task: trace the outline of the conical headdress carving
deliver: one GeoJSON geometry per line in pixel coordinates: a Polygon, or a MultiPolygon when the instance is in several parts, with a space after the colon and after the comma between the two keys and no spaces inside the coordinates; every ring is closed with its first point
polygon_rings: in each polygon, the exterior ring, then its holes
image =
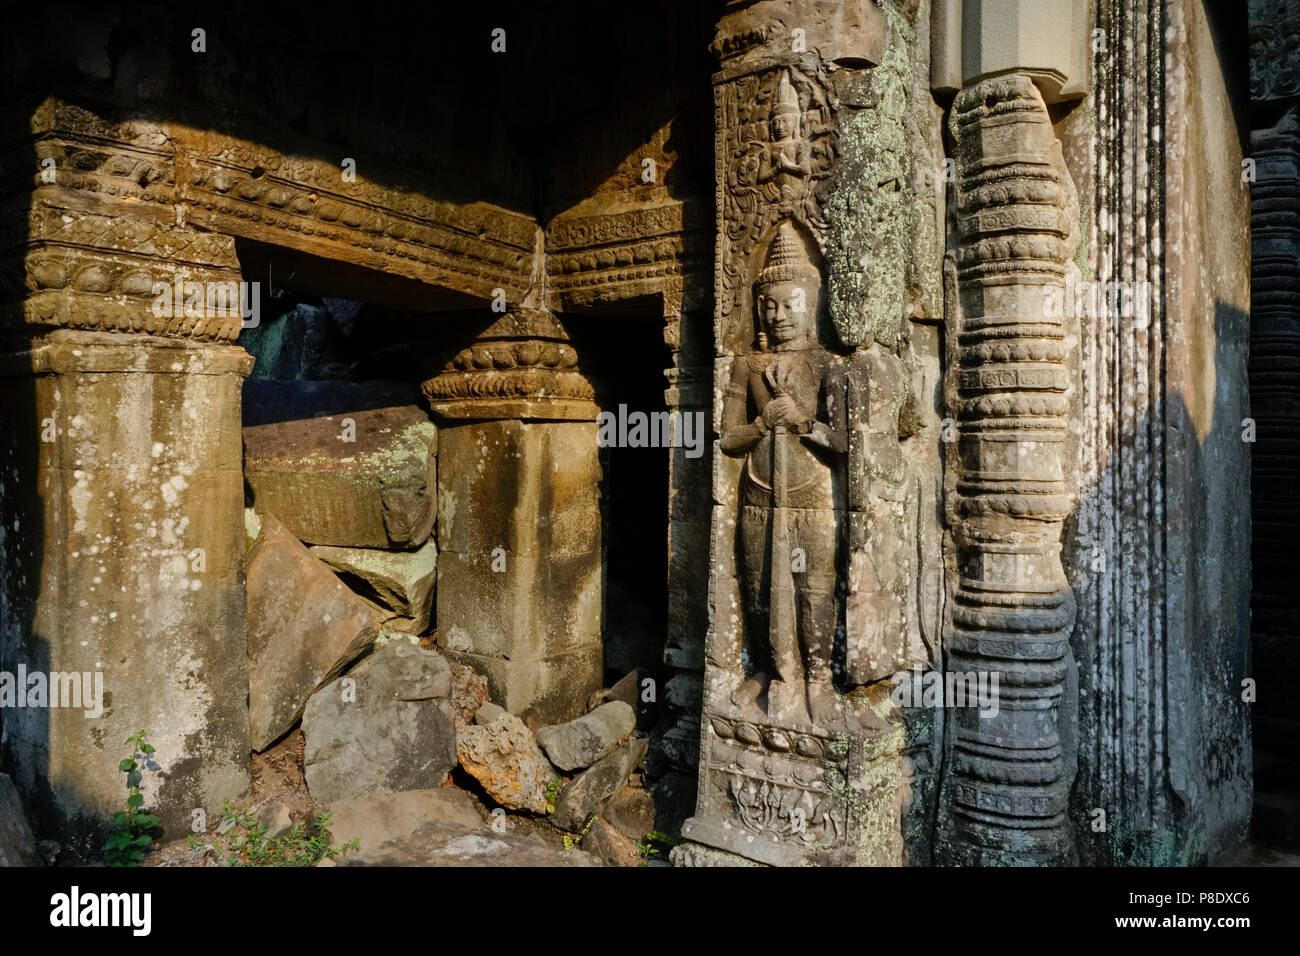
{"type": "Polygon", "coordinates": [[[805,246],[793,224],[786,220],[779,227],[776,235],[768,249],[764,266],[758,277],[757,286],[761,290],[777,282],[795,281],[813,279],[820,280],[820,273],[810,259],[805,246]]]}
{"type": "Polygon", "coordinates": [[[798,95],[790,80],[790,75],[788,71],[782,73],[778,85],[772,111],[772,116],[793,115],[799,115],[801,111],[798,95]]]}

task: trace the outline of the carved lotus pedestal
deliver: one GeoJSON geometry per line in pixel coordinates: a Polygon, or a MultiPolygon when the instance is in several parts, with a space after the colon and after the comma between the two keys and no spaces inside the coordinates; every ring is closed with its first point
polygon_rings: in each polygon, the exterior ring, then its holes
{"type": "MultiPolygon", "coordinates": [[[[879,731],[794,729],[733,714],[707,714],[702,731],[701,787],[695,816],[684,823],[682,834],[688,840],[756,862],[773,865],[902,865],[903,857],[901,814],[905,730],[901,724],[879,731]]],[[[689,847],[673,858],[685,866],[718,859],[689,847]]],[[[871,707],[863,692],[845,698],[846,709],[871,707]]]]}

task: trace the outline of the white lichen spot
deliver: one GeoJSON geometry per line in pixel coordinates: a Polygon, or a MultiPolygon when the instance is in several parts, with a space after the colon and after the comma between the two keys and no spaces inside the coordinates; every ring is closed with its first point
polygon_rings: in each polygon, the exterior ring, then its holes
{"type": "Polygon", "coordinates": [[[160,491],[166,504],[173,506],[179,502],[180,498],[180,493],[188,487],[188,483],[183,475],[177,474],[161,484],[160,491]]]}

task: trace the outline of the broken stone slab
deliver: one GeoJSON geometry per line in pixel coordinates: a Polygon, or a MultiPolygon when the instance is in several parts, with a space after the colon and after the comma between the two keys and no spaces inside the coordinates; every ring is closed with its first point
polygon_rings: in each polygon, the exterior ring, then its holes
{"type": "Polygon", "coordinates": [[[643,861],[642,855],[636,848],[634,840],[625,836],[604,819],[597,819],[582,840],[580,845],[582,850],[595,856],[608,866],[639,866],[643,861]]]}
{"type": "Polygon", "coordinates": [[[461,766],[482,785],[489,796],[506,808],[527,810],[536,813],[546,813],[548,804],[548,789],[557,776],[536,742],[532,733],[519,718],[507,713],[502,715],[490,725],[466,727],[457,738],[457,751],[461,766]]]}
{"type": "Polygon", "coordinates": [[[579,833],[592,817],[600,815],[604,806],[624,785],[631,774],[644,758],[648,745],[647,738],[633,738],[570,781],[561,791],[557,799],[551,820],[558,828],[579,833]]]}
{"type": "Polygon", "coordinates": [[[303,730],[306,742],[304,762],[307,787],[314,800],[328,803],[366,794],[438,788],[456,763],[456,733],[452,703],[445,698],[450,689],[450,670],[445,659],[400,637],[383,644],[345,676],[311,696],[303,715],[303,730]]]}
{"type": "Polygon", "coordinates": [[[247,613],[246,617],[250,744],[254,752],[266,749],[299,719],[310,695],[343,671],[374,639],[377,633],[369,608],[341,582],[329,568],[311,554],[273,514],[249,515],[245,525],[256,534],[246,570],[247,613]]]}
{"type": "Polygon", "coordinates": [[[352,589],[398,617],[409,619],[409,625],[400,629],[420,634],[428,628],[432,611],[436,580],[437,560],[437,543],[431,539],[416,551],[399,551],[331,546],[315,546],[310,549],[311,553],[340,575],[352,589]]]}
{"type": "MultiPolygon", "coordinates": [[[[379,848],[389,841],[409,839],[423,824],[439,821],[475,830],[486,826],[472,797],[464,791],[449,787],[435,789],[364,795],[333,803],[326,808],[330,821],[328,828],[333,846],[337,848],[359,838],[359,850],[354,851],[358,862],[369,862],[379,848]]],[[[347,858],[352,861],[354,854],[348,853],[347,858]]]]}
{"type": "Polygon", "coordinates": [[[36,840],[17,789],[8,774],[0,774],[0,867],[38,867],[46,865],[39,852],[36,840]]]}
{"type": "Polygon", "coordinates": [[[647,668],[638,668],[630,671],[603,693],[602,701],[623,701],[633,708],[637,716],[637,729],[647,733],[658,720],[657,689],[654,683],[655,679],[647,668]]]}
{"type": "Polygon", "coordinates": [[[265,805],[257,815],[257,826],[264,829],[264,839],[275,840],[285,836],[291,832],[294,826],[290,808],[282,802],[276,801],[265,805]]]}
{"type": "Polygon", "coordinates": [[[548,843],[537,835],[510,831],[498,832],[485,825],[473,828],[449,820],[435,820],[424,823],[409,835],[390,840],[372,850],[337,857],[338,866],[516,867],[601,866],[600,860],[580,850],[566,850],[548,843]]]}
{"type": "Polygon", "coordinates": [[[414,548],[424,545],[433,530],[437,513],[436,458],[437,430],[426,413],[416,405],[355,410],[345,413],[244,427],[245,476],[259,511],[273,511],[298,538],[310,544],[358,548],[414,548]]]}
{"type": "Polygon", "coordinates": [[[504,708],[490,701],[485,701],[474,715],[474,724],[481,726],[490,725],[507,713],[504,708]]]}
{"type": "Polygon", "coordinates": [[[632,707],[621,701],[612,701],[598,707],[589,713],[567,723],[543,728],[537,732],[536,739],[552,763],[561,770],[566,772],[586,768],[611,752],[636,729],[636,715],[632,707]]]}
{"type": "Polygon", "coordinates": [[[633,840],[640,840],[655,829],[655,804],[650,794],[640,788],[632,786],[623,786],[603,810],[603,819],[608,822],[622,835],[633,840]]]}

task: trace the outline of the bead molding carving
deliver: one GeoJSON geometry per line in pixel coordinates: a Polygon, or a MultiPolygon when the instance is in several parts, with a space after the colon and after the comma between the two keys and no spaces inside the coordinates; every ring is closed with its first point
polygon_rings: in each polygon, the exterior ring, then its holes
{"type": "Polygon", "coordinates": [[[594,389],[578,367],[578,356],[562,326],[551,312],[520,308],[502,316],[444,364],[443,370],[425,382],[422,389],[434,412],[446,418],[471,419],[554,419],[595,421],[594,389]]]}

